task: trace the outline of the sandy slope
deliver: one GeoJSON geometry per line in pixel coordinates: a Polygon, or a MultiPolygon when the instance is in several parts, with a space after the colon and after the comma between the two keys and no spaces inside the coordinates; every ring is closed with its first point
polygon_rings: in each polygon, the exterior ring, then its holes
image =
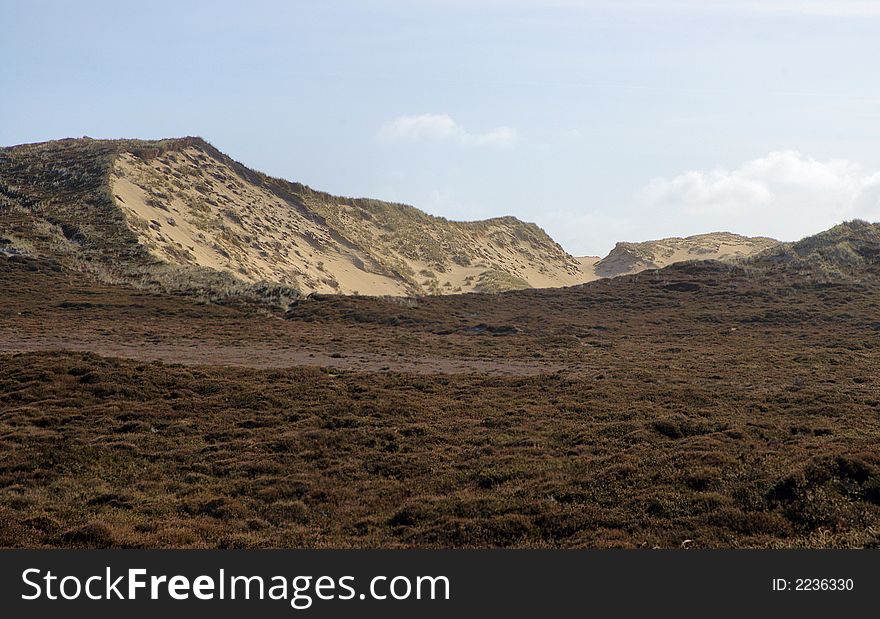
{"type": "Polygon", "coordinates": [[[169,263],[197,265],[227,271],[246,281],[263,280],[297,286],[305,292],[381,295],[436,294],[472,291],[572,285],[585,281],[578,262],[535,226],[509,217],[477,222],[454,222],[427,215],[411,207],[374,201],[338,198],[270,178],[263,185],[249,181],[210,151],[192,144],[148,159],[124,152],[115,160],[110,189],[139,239],[154,255],[169,263]]]}
{"type": "Polygon", "coordinates": [[[189,263],[230,272],[247,281],[264,280],[302,286],[310,291],[394,295],[405,294],[405,285],[372,263],[371,257],[354,248],[342,246],[333,240],[331,231],[267,190],[245,181],[221,163],[191,147],[146,162],[130,154],[123,154],[117,160],[111,180],[111,188],[119,204],[129,215],[129,221],[143,243],[158,257],[173,263],[189,263]]]}

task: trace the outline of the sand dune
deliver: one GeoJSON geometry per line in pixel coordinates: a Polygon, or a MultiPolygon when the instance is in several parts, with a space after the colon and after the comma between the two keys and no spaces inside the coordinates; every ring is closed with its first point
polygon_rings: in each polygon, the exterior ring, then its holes
{"type": "Polygon", "coordinates": [[[195,265],[226,271],[246,281],[270,281],[295,286],[305,292],[378,295],[441,294],[457,292],[571,285],[585,281],[578,262],[535,226],[509,217],[477,222],[455,222],[427,215],[412,207],[375,201],[338,198],[273,178],[254,183],[205,146],[193,143],[146,158],[124,151],[115,160],[110,180],[112,194],[141,242],[154,255],[169,263],[195,265]]]}
{"type": "Polygon", "coordinates": [[[2,215],[7,236],[3,251],[50,256],[77,270],[89,271],[102,282],[125,282],[141,288],[194,295],[210,301],[236,297],[263,298],[280,307],[301,294],[313,293],[382,296],[417,296],[569,286],[695,259],[733,260],[754,254],[778,244],[771,239],[746,237],[724,232],[638,243],[618,243],[607,257],[572,257],[536,225],[508,216],[466,223],[433,216],[408,205],[335,196],[251,170],[197,137],[162,140],[93,140],[85,138],[3,148],[0,171],[9,188],[0,194],[9,204],[2,215]]]}

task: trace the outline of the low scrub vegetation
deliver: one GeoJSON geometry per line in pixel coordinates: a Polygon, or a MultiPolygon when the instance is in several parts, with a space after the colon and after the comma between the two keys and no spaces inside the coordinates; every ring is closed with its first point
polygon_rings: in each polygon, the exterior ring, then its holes
{"type": "Polygon", "coordinates": [[[880,459],[876,452],[876,409],[868,403],[816,385],[796,393],[782,385],[754,394],[723,381],[699,386],[674,380],[662,388],[626,375],[605,380],[560,375],[511,378],[436,375],[368,374],[312,368],[263,371],[148,364],[77,354],[38,354],[6,357],[0,390],[3,460],[0,470],[0,543],[6,546],[171,547],[381,546],[386,547],[582,546],[677,547],[685,543],[701,546],[876,545],[880,522],[880,459]]]}

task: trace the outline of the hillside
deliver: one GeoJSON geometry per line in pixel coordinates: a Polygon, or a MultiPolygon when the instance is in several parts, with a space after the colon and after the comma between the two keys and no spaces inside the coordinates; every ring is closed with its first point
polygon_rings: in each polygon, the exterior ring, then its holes
{"type": "Polygon", "coordinates": [[[795,273],[808,274],[812,277],[832,280],[851,279],[859,279],[880,273],[880,224],[857,220],[853,220],[793,243],[780,244],[752,257],[747,263],[752,267],[795,273]]]}
{"type": "Polygon", "coordinates": [[[212,287],[221,282],[224,289],[278,286],[294,291],[374,295],[414,295],[571,285],[583,281],[579,263],[536,226],[508,217],[475,222],[457,222],[430,216],[413,207],[374,200],[335,197],[300,184],[272,178],[238,164],[198,137],[157,141],[120,140],[106,141],[83,138],[0,149],[0,195],[4,196],[0,221],[7,246],[17,251],[57,256],[67,265],[94,272],[106,281],[121,280],[163,289],[212,287]]]}
{"type": "Polygon", "coordinates": [[[747,257],[769,249],[779,244],[776,240],[764,237],[748,237],[726,232],[716,232],[680,238],[675,237],[636,243],[621,242],[604,258],[594,264],[593,269],[596,277],[612,277],[636,273],[648,269],[657,269],[676,263],[691,260],[710,260],[731,261],[747,257]]]}

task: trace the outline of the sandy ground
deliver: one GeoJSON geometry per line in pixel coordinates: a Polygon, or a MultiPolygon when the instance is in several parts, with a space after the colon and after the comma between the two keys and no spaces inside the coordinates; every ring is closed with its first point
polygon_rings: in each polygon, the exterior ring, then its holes
{"type": "Polygon", "coordinates": [[[532,363],[504,360],[486,360],[462,357],[389,355],[354,352],[339,353],[313,348],[255,343],[239,346],[197,339],[178,338],[174,341],[116,341],[112,339],[93,339],[55,334],[26,338],[20,337],[7,330],[0,329],[0,354],[58,351],[92,352],[99,355],[146,361],[158,361],[188,365],[216,365],[265,369],[301,366],[328,367],[343,370],[378,372],[402,372],[420,374],[465,374],[474,373],[502,376],[527,376],[562,370],[564,365],[545,361],[532,363]]]}

